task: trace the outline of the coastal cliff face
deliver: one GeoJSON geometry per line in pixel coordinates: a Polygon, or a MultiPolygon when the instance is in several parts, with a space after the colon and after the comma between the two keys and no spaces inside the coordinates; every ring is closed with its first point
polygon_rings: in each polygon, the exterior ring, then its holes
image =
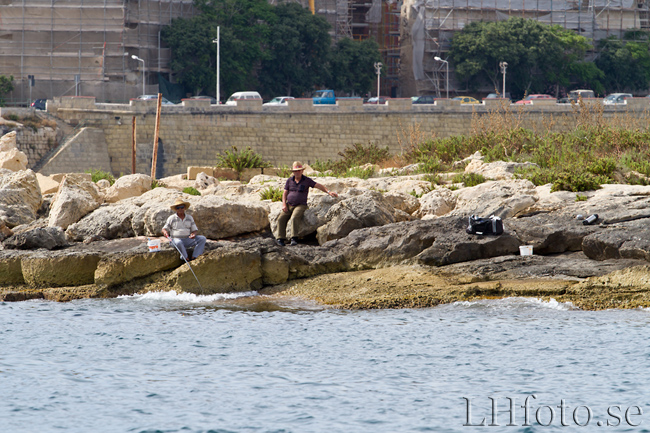
{"type": "MultiPolygon", "coordinates": [[[[480,297],[530,296],[562,298],[584,308],[650,307],[650,233],[648,229],[650,186],[605,185],[599,190],[584,193],[550,192],[550,186],[535,187],[530,181],[510,179],[505,173],[475,187],[452,190],[442,187],[434,188],[420,176],[389,176],[366,179],[318,177],[318,182],[341,195],[334,199],[314,189],[299,236],[305,239],[296,247],[278,247],[272,238],[281,204],[260,200],[260,191],[271,186],[282,189],[285,180],[275,176],[256,176],[247,184],[202,177],[192,182],[177,176],[162,180],[169,186],[152,189],[146,175],[123,176],[114,186],[93,182],[84,174],[62,175],[55,193],[42,194],[39,180],[31,170],[0,171],[0,241],[0,299],[7,301],[40,298],[66,300],[84,297],[108,297],[154,290],[172,290],[206,294],[256,290],[276,296],[303,296],[336,306],[350,308],[387,308],[430,305],[480,297]],[[147,238],[160,237],[163,223],[171,213],[169,205],[179,196],[186,200],[202,234],[209,238],[205,253],[192,262],[192,270],[163,238],[160,252],[148,252],[147,238]],[[500,236],[466,234],[468,215],[501,216],[506,231],[500,236]],[[187,186],[199,187],[202,196],[191,196],[180,191],[187,186]],[[519,246],[532,245],[534,256],[519,256],[519,246]],[[599,215],[594,224],[586,225],[577,216],[599,215]]],[[[475,170],[490,171],[489,164],[473,164],[475,170]]]]}

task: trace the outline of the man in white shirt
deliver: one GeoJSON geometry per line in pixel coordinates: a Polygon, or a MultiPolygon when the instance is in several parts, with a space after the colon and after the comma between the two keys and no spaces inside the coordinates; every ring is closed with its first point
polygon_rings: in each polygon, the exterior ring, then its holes
{"type": "Polygon", "coordinates": [[[190,203],[179,198],[169,207],[177,213],[170,215],[163,227],[162,233],[172,241],[177,247],[185,260],[190,261],[202,254],[207,240],[205,236],[197,235],[198,229],[193,218],[184,212],[189,208],[190,203]],[[194,246],[193,256],[189,258],[186,249],[194,246]]]}

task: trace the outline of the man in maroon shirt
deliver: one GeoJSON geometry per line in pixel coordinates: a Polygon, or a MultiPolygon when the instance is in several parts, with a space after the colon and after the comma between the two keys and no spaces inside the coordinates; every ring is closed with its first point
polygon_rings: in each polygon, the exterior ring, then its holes
{"type": "Polygon", "coordinates": [[[303,175],[304,168],[301,162],[295,161],[292,166],[293,175],[286,182],[282,200],[283,204],[282,213],[278,220],[278,234],[277,243],[281,246],[285,246],[286,238],[286,231],[287,223],[291,223],[291,231],[293,235],[290,244],[297,245],[296,233],[298,232],[298,225],[308,207],[307,203],[309,188],[317,188],[329,195],[333,197],[338,197],[337,193],[329,190],[324,186],[316,182],[312,179],[303,175]]]}

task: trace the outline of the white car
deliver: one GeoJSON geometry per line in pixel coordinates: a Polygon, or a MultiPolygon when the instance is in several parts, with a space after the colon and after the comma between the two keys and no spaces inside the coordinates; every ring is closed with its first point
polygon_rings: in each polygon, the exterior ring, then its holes
{"type": "Polygon", "coordinates": [[[236,92],[231,95],[226,102],[225,105],[237,105],[237,100],[252,100],[257,99],[261,101],[262,99],[259,93],[255,91],[243,91],[241,92],[236,92]]]}
{"type": "Polygon", "coordinates": [[[603,103],[605,105],[615,105],[626,104],[626,99],[631,98],[633,98],[633,95],[628,93],[614,93],[609,95],[604,98],[603,103]]]}
{"type": "Polygon", "coordinates": [[[271,105],[271,106],[276,105],[287,105],[288,103],[287,101],[291,99],[295,99],[294,97],[288,96],[280,96],[274,98],[270,101],[266,103],[262,104],[266,106],[271,105]]]}

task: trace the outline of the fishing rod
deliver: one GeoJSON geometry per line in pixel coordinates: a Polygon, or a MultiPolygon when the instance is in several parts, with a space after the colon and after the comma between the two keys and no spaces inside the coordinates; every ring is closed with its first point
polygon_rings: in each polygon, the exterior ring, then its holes
{"type": "Polygon", "coordinates": [[[202,292],[204,292],[204,290],[201,285],[189,262],[182,253],[176,244],[175,244],[170,236],[166,236],[167,238],[174,247],[179,253],[181,257],[185,262],[188,266],[190,270],[195,278],[202,292]]]}

